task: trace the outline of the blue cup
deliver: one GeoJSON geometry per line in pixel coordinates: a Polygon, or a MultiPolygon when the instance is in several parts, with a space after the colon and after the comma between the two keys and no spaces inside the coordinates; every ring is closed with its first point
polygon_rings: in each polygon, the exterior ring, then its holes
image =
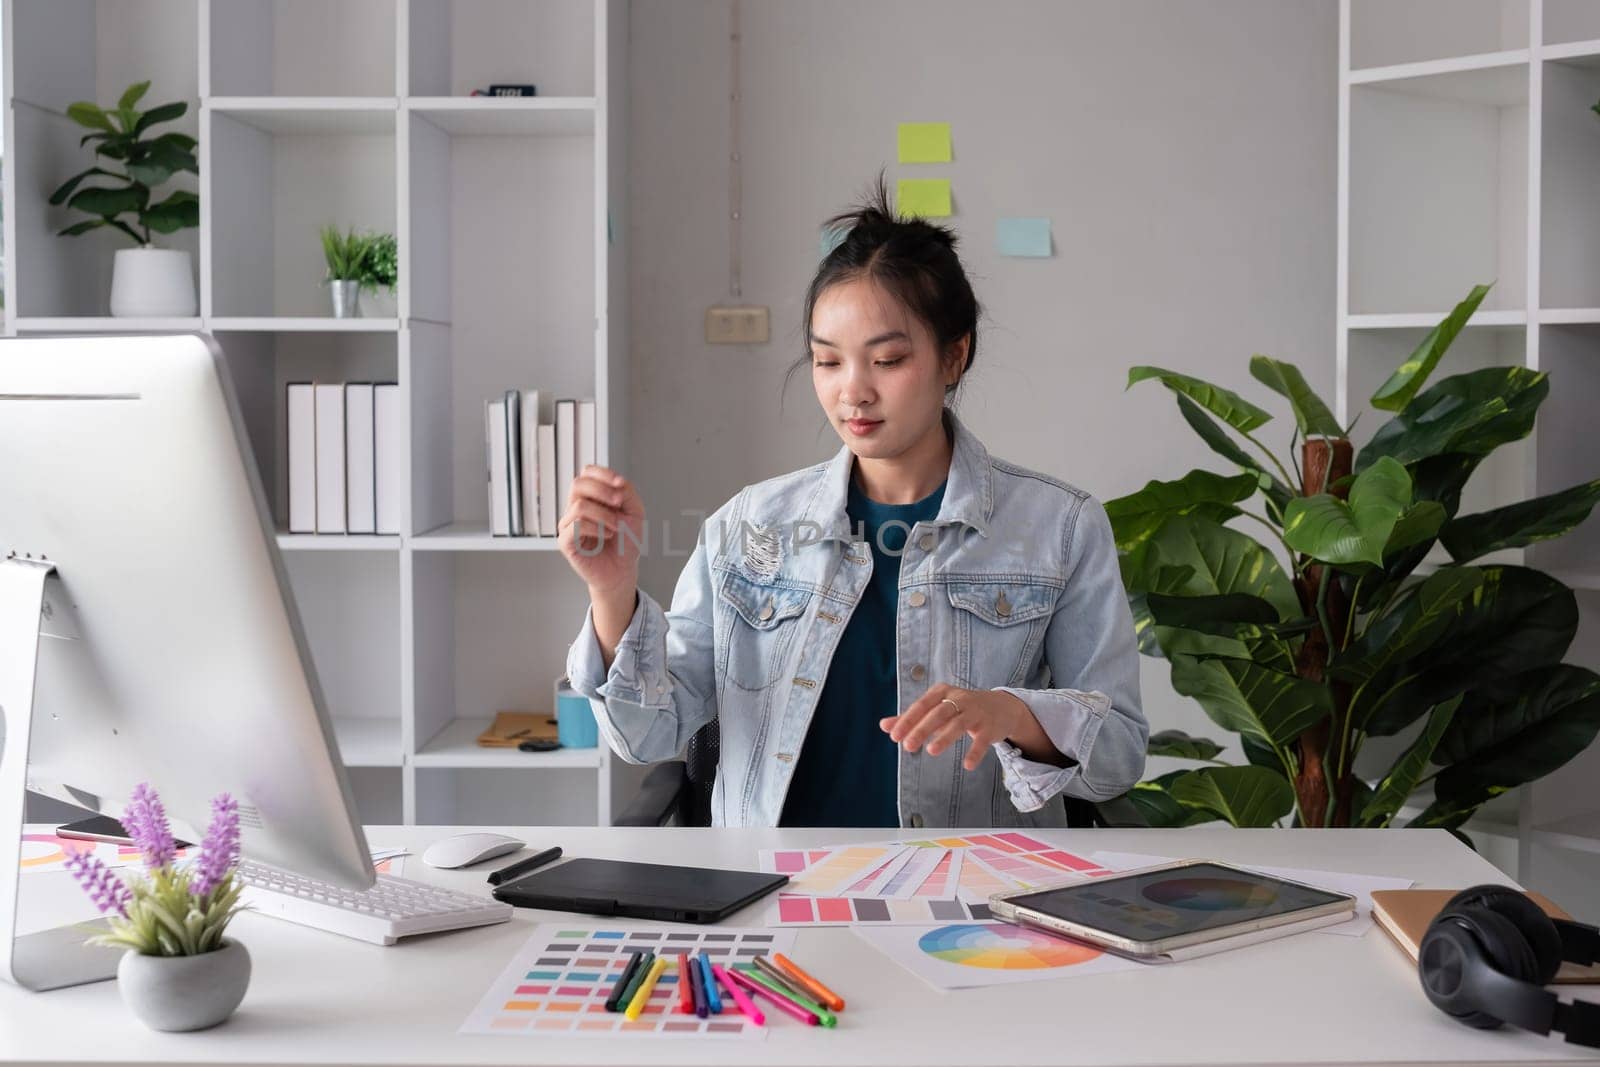
{"type": "Polygon", "coordinates": [[[559,741],[564,748],[594,748],[598,746],[598,728],[588,698],[562,684],[558,689],[556,696],[556,712],[559,741]]]}

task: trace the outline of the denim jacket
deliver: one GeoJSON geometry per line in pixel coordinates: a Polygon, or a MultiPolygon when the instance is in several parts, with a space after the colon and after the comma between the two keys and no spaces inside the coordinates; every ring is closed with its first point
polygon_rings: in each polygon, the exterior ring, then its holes
{"type": "MultiPolygon", "coordinates": [[[[935,683],[1010,692],[1025,702],[1066,761],[1066,766],[1029,760],[1005,740],[971,773],[962,768],[968,737],[938,755],[898,752],[899,823],[907,827],[1065,826],[1060,794],[1104,800],[1131,788],[1143,771],[1148,728],[1139,705],[1137,646],[1109,523],[1099,502],[1059,480],[990,457],[981,442],[947,411],[954,442],[945,494],[937,517],[911,529],[901,561],[897,618],[898,672],[898,715],[935,683]]],[[[674,758],[702,725],[720,719],[720,755],[711,804],[713,824],[775,826],[836,645],[874,566],[871,547],[845,516],[854,455],[843,446],[833,460],[747,487],[706,520],[666,612],[644,590],[607,671],[589,611],[566,666],[573,687],[591,699],[602,735],[622,760],[646,764],[674,758]]]]}

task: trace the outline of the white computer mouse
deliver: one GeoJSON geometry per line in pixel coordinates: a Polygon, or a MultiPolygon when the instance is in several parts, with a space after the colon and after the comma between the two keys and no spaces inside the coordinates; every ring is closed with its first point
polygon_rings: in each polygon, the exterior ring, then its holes
{"type": "Polygon", "coordinates": [[[525,842],[517,838],[490,832],[469,832],[444,838],[433,843],[422,854],[423,862],[435,868],[460,868],[525,848],[525,842]]]}

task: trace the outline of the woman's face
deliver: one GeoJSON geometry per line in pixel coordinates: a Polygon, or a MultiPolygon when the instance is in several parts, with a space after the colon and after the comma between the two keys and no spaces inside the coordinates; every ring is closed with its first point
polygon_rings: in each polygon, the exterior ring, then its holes
{"type": "Polygon", "coordinates": [[[965,341],[961,342],[960,358],[941,362],[934,337],[925,325],[871,279],[862,278],[830,286],[818,297],[813,310],[810,341],[814,387],[821,407],[844,442],[858,458],[888,459],[903,454],[940,424],[946,386],[955,382],[965,361],[965,341]]]}

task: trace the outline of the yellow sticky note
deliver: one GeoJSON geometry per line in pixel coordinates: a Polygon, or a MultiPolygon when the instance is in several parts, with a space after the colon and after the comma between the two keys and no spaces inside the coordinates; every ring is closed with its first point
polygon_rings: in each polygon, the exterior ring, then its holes
{"type": "Polygon", "coordinates": [[[898,162],[903,163],[933,163],[950,162],[952,158],[950,123],[899,123],[898,128],[898,162]]]}
{"type": "Polygon", "coordinates": [[[952,216],[950,180],[946,179],[899,179],[897,183],[897,212],[903,218],[919,217],[928,218],[942,218],[952,216]]]}

